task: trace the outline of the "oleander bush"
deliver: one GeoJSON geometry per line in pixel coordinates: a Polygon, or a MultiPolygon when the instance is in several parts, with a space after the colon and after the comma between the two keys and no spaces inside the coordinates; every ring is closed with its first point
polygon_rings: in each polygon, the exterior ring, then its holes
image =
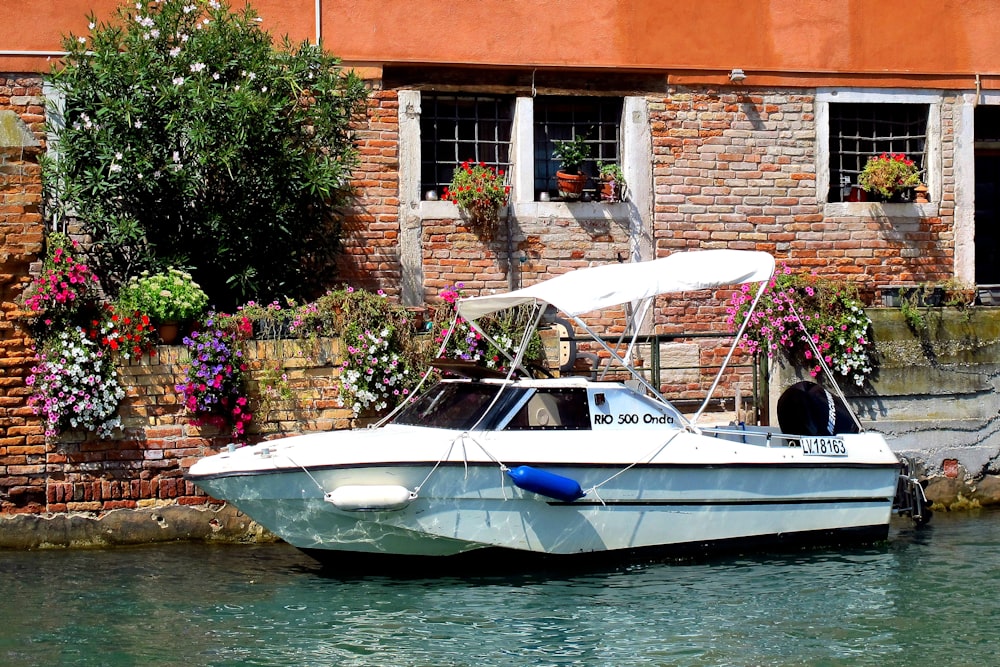
{"type": "Polygon", "coordinates": [[[348,201],[348,178],[358,158],[350,136],[350,122],[367,95],[362,81],[319,46],[285,40],[276,46],[249,5],[237,11],[217,0],[142,0],[123,4],[109,21],[90,16],[89,34],[65,36],[66,55],[51,75],[62,102],[49,115],[57,159],[43,160],[44,181],[56,222],[76,218],[94,243],[87,248],[109,294],[115,297],[119,286],[144,269],[154,273],[172,266],[189,267],[216,307],[229,308],[251,299],[267,302],[277,296],[306,294],[324,279],[341,236],[335,210],[348,201]]]}

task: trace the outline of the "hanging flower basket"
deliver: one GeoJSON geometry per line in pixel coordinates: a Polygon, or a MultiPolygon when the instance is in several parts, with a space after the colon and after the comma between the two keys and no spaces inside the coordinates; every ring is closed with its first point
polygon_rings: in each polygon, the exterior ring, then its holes
{"type": "Polygon", "coordinates": [[[467,216],[470,227],[484,238],[492,238],[499,225],[501,208],[507,204],[510,188],[504,182],[505,172],[481,163],[475,164],[470,161],[465,161],[455,169],[452,181],[444,190],[444,198],[458,205],[467,216]]]}
{"type": "Polygon", "coordinates": [[[895,154],[883,153],[869,159],[859,176],[859,184],[866,192],[875,193],[889,200],[903,192],[920,185],[920,170],[915,161],[902,154],[895,154]]]}

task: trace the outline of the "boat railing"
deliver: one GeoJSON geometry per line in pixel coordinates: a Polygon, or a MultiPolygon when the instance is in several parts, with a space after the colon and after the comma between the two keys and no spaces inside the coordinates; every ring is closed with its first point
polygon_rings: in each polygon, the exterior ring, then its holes
{"type": "Polygon", "coordinates": [[[701,431],[703,435],[734,442],[770,447],[788,447],[797,445],[798,436],[783,434],[776,428],[763,426],[754,426],[742,424],[733,424],[728,426],[720,426],[704,427],[701,431]]]}

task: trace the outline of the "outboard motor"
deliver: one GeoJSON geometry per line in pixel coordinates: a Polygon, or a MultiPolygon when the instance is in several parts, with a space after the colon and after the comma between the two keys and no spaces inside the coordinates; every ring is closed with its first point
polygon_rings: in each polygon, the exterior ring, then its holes
{"type": "Polygon", "coordinates": [[[783,392],[777,403],[777,415],[779,426],[782,432],[789,435],[816,436],[830,436],[840,433],[857,433],[859,429],[848,407],[838,398],[817,383],[803,381],[792,385],[783,392]]]}

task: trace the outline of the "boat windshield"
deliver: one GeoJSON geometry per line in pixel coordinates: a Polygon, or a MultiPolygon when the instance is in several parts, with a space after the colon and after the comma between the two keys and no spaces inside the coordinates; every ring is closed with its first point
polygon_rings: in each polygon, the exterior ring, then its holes
{"type": "MultiPolygon", "coordinates": [[[[425,392],[405,408],[393,419],[393,423],[400,424],[460,430],[469,429],[476,425],[501,389],[499,385],[470,382],[441,382],[425,392]]],[[[498,416],[505,414],[515,397],[524,393],[522,389],[506,388],[493,413],[498,416]]],[[[485,420],[480,426],[484,428],[495,428],[497,418],[485,420]]]]}

